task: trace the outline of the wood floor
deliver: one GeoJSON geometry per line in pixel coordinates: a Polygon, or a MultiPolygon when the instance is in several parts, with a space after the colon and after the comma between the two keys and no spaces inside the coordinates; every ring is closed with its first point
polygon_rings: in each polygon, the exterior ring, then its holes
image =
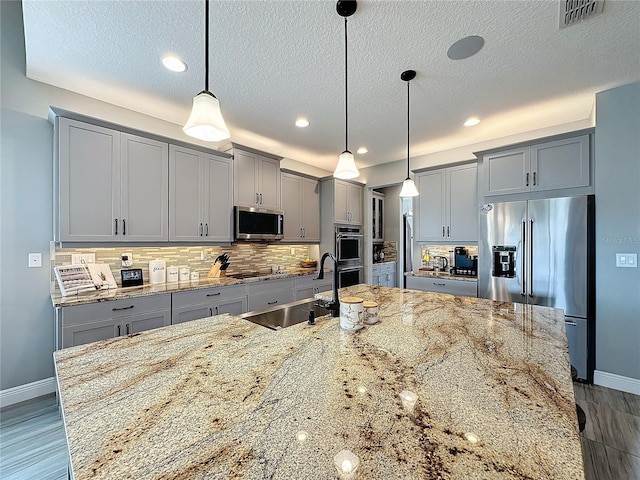
{"type": "MultiPolygon", "coordinates": [[[[640,396],[617,391],[598,386],[586,385],[575,383],[574,387],[576,400],[586,413],[587,421],[585,430],[581,433],[586,480],[640,480],[640,396]]],[[[54,394],[0,409],[0,480],[66,480],[68,457],[65,437],[54,394]]]]}

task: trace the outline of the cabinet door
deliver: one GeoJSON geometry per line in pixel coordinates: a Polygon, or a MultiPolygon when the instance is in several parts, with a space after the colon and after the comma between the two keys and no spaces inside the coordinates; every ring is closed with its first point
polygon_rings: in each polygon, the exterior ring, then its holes
{"type": "Polygon", "coordinates": [[[348,206],[349,184],[338,180],[334,180],[334,223],[349,223],[348,206]]]}
{"type": "Polygon", "coordinates": [[[215,302],[214,309],[214,313],[217,315],[224,314],[239,315],[248,311],[247,306],[247,298],[245,295],[244,297],[232,298],[227,299],[225,298],[215,302]]]}
{"type": "Polygon", "coordinates": [[[301,203],[301,177],[284,173],[282,175],[282,205],[284,213],[284,241],[293,241],[297,242],[301,240],[302,234],[302,227],[300,220],[302,216],[303,206],[301,203]]]}
{"type": "Polygon", "coordinates": [[[121,138],[121,211],[120,216],[122,223],[121,241],[168,241],[168,176],[169,172],[168,149],[168,144],[145,138],[122,133],[121,138]]]}
{"type": "Polygon", "coordinates": [[[417,187],[420,194],[417,198],[417,218],[416,241],[435,241],[443,240],[446,234],[444,214],[445,210],[445,192],[444,188],[445,176],[445,170],[436,170],[438,171],[424,172],[416,175],[417,187]]]}
{"type": "Polygon", "coordinates": [[[479,214],[477,206],[477,164],[448,168],[448,176],[447,187],[449,203],[447,240],[454,241],[461,241],[477,242],[479,238],[479,214]]]}
{"type": "Polygon", "coordinates": [[[114,338],[122,334],[122,318],[118,317],[85,324],[74,325],[62,328],[62,348],[70,347],[107,339],[114,338]]]}
{"type": "Polygon", "coordinates": [[[259,205],[259,193],[256,184],[256,169],[257,155],[248,153],[234,148],[234,189],[235,205],[252,206],[259,205]]]}
{"type": "Polygon", "coordinates": [[[372,238],[374,242],[382,242],[384,238],[383,220],[384,210],[384,198],[377,195],[373,195],[372,204],[373,209],[372,228],[372,238]]]}
{"type": "Polygon", "coordinates": [[[258,193],[261,207],[279,210],[281,206],[280,162],[277,160],[260,156],[258,178],[259,186],[258,193]]]}
{"type": "Polygon", "coordinates": [[[121,334],[126,335],[133,334],[152,329],[170,325],[171,323],[171,310],[160,310],[162,311],[144,313],[135,315],[126,316],[123,320],[124,330],[121,334]]]}
{"type": "MultiPolygon", "coordinates": [[[[59,199],[59,241],[98,241],[102,242],[117,241],[116,222],[120,222],[120,132],[64,118],[58,118],[58,125],[59,199]]],[[[118,224],[118,235],[122,231],[118,224]]]]}
{"type": "Polygon", "coordinates": [[[362,211],[363,193],[363,189],[361,186],[350,184],[348,184],[348,199],[347,204],[350,215],[349,217],[350,223],[358,224],[362,224],[363,220],[362,211]]]}
{"type": "Polygon", "coordinates": [[[213,306],[213,302],[194,305],[188,305],[180,307],[176,307],[172,308],[171,317],[171,324],[177,324],[202,318],[206,318],[214,315],[213,306]]]}
{"type": "Polygon", "coordinates": [[[523,147],[525,148],[485,155],[483,158],[483,167],[485,170],[486,185],[485,186],[487,195],[497,195],[529,192],[532,181],[530,173],[530,147],[523,147]]]}
{"type": "Polygon", "coordinates": [[[303,240],[306,242],[320,242],[320,208],[319,185],[318,181],[305,178],[301,178],[301,184],[302,210],[301,215],[303,231],[303,240]]]}
{"type": "Polygon", "coordinates": [[[294,301],[294,293],[293,288],[270,291],[261,293],[251,294],[248,295],[248,311],[254,311],[281,305],[294,301]]]}
{"type": "Polygon", "coordinates": [[[209,155],[205,155],[202,161],[204,185],[204,213],[203,217],[204,223],[203,229],[204,239],[208,241],[219,242],[223,241],[228,242],[232,241],[233,197],[232,193],[233,167],[230,159],[209,155]]]}
{"type": "Polygon", "coordinates": [[[202,218],[202,208],[203,184],[201,176],[201,154],[196,151],[171,145],[169,157],[169,182],[170,186],[169,197],[169,241],[202,241],[204,229],[202,218]]]}
{"type": "Polygon", "coordinates": [[[589,135],[572,138],[531,146],[531,191],[538,191],[588,186],[590,184],[589,135]]]}

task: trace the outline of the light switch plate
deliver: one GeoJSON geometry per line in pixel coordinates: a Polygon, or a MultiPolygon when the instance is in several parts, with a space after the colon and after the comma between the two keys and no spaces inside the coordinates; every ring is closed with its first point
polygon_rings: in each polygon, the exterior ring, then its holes
{"type": "Polygon", "coordinates": [[[616,267],[629,268],[637,268],[637,254],[625,253],[616,253],[616,267]]]}
{"type": "Polygon", "coordinates": [[[95,263],[95,253],[85,253],[83,254],[71,254],[71,258],[72,264],[90,264],[95,263]]]}
{"type": "Polygon", "coordinates": [[[29,261],[28,266],[30,268],[35,268],[42,267],[42,254],[40,253],[29,253],[28,256],[29,261]]]}

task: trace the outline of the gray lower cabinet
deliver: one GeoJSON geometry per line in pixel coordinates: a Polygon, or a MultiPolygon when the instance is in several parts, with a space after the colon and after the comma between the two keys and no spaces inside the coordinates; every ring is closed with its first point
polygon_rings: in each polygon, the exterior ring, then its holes
{"type": "Polygon", "coordinates": [[[276,279],[264,281],[260,281],[247,284],[247,302],[249,311],[254,311],[285,304],[294,301],[294,282],[293,278],[286,278],[282,279],[276,279]]]}
{"type": "Polygon", "coordinates": [[[65,348],[136,333],[151,329],[171,325],[171,294],[162,294],[123,300],[117,300],[76,306],[60,307],[56,308],[57,326],[57,348],[65,348]]]}
{"type": "Polygon", "coordinates": [[[315,294],[332,290],[332,276],[330,275],[322,279],[317,279],[317,273],[313,274],[295,277],[294,281],[295,291],[295,300],[309,299],[314,297],[315,294]]]}
{"type": "Polygon", "coordinates": [[[461,296],[477,297],[477,281],[449,279],[445,278],[406,276],[406,289],[421,290],[419,291],[442,293],[461,296]]]}
{"type": "Polygon", "coordinates": [[[396,267],[395,263],[389,262],[378,264],[374,264],[372,268],[372,280],[371,284],[376,285],[388,287],[396,287],[396,267]]]}
{"type": "Polygon", "coordinates": [[[56,175],[54,191],[54,203],[56,207],[55,238],[61,241],[92,242],[152,242],[168,240],[168,143],[166,143],[58,116],[55,122],[55,155],[56,175]]]}
{"type": "Polygon", "coordinates": [[[242,284],[223,287],[215,287],[182,292],[177,292],[172,294],[172,306],[171,323],[176,324],[226,313],[234,315],[239,315],[247,311],[247,300],[246,285],[242,284]]]}
{"type": "Polygon", "coordinates": [[[589,134],[575,137],[535,144],[514,149],[496,152],[492,152],[482,155],[482,166],[484,173],[483,194],[489,196],[532,192],[590,186],[590,153],[589,134]]]}
{"type": "Polygon", "coordinates": [[[218,156],[192,149],[171,145],[169,151],[169,241],[228,242],[233,241],[232,221],[233,195],[232,191],[233,173],[232,159],[226,157],[218,156]]]}

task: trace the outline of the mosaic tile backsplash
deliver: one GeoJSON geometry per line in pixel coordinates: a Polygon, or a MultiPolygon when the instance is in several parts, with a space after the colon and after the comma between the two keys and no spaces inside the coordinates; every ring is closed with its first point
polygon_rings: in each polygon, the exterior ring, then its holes
{"type": "MultiPolygon", "coordinates": [[[[435,256],[442,256],[448,259],[449,265],[450,266],[454,264],[454,246],[448,245],[420,245],[421,255],[421,267],[426,268],[434,268],[434,261],[431,259],[435,256]],[[428,252],[431,260],[426,263],[423,259],[426,252],[428,252]]],[[[478,247],[467,245],[464,246],[467,250],[469,256],[478,255],[478,247]]]]}
{"type": "MultiPolygon", "coordinates": [[[[95,253],[97,263],[109,264],[115,280],[120,286],[121,282],[120,270],[124,268],[141,268],[146,284],[149,279],[149,261],[157,259],[166,260],[166,266],[189,267],[191,272],[198,272],[201,277],[206,276],[218,255],[227,252],[230,257],[230,265],[227,271],[228,275],[243,273],[271,273],[272,267],[283,270],[300,267],[300,262],[308,258],[319,259],[319,245],[279,245],[247,242],[234,244],[227,246],[181,246],[159,247],[130,247],[80,248],[57,248],[55,243],[52,244],[52,266],[72,264],[72,254],[95,253]],[[130,267],[122,267],[121,258],[122,253],[131,253],[133,262],[130,267]]],[[[60,291],[52,268],[51,291],[60,291]]]]}

